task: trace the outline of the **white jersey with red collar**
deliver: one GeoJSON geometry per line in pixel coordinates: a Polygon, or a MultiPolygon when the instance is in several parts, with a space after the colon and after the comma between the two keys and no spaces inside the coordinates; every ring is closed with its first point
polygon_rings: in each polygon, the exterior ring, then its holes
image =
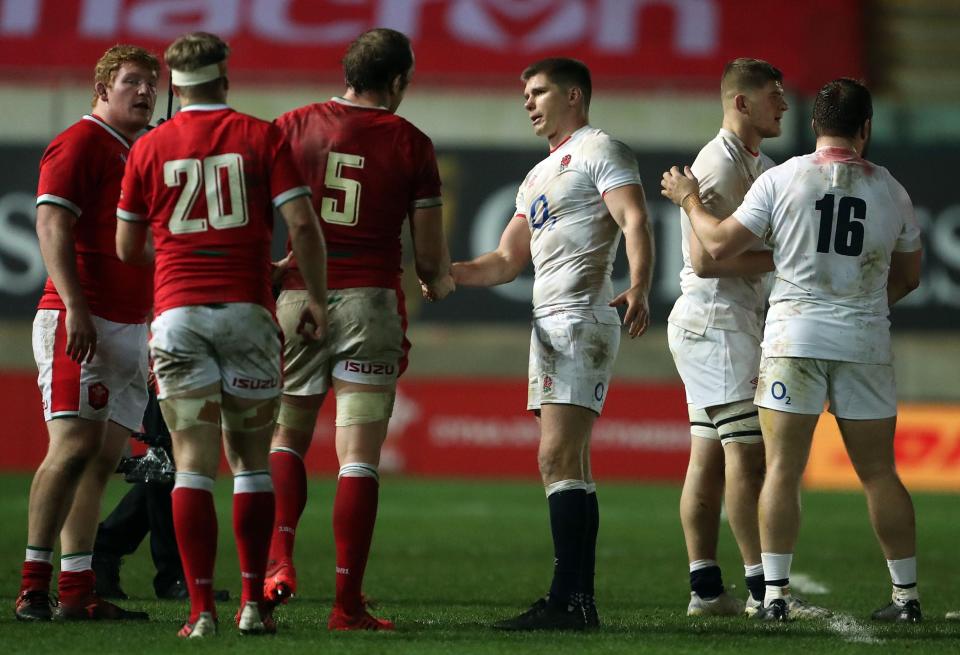
{"type": "MultiPolygon", "coordinates": [[[[694,236],[688,216],[681,208],[681,224],[683,267],[680,274],[682,295],[678,299],[667,321],[702,336],[708,328],[745,331],[759,339],[762,333],[763,318],[769,286],[769,274],[742,277],[702,278],[695,274],[690,257],[690,241],[694,236]]],[[[752,184],[762,173],[776,164],[762,152],[752,153],[733,132],[722,128],[716,137],[703,147],[692,166],[693,172],[700,182],[700,193],[705,207],[715,216],[723,218],[731,215],[740,204],[752,184]]]]}
{"type": "Polygon", "coordinates": [[[528,173],[517,194],[516,215],[526,218],[531,234],[531,254],[535,269],[535,280],[533,294],[534,316],[538,317],[564,310],[590,310],[613,321],[619,321],[616,310],[607,306],[614,296],[610,274],[622,231],[606,208],[603,195],[615,188],[640,182],[636,158],[629,148],[598,129],[586,125],[576,131],[528,173]]]}
{"type": "Polygon", "coordinates": [[[892,252],[913,252],[921,249],[920,234],[909,195],[885,168],[875,165],[848,149],[827,147],[810,154],[794,158],[760,176],[733,217],[757,236],[770,235],[776,271],[762,348],[765,357],[802,357],[885,365],[891,361],[887,296],[886,291],[892,252]]]}

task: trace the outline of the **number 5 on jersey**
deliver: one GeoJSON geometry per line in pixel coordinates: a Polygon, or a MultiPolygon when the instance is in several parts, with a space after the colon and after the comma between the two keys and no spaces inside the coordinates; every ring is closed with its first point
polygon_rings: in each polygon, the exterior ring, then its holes
{"type": "Polygon", "coordinates": [[[204,232],[210,227],[217,229],[229,229],[246,225],[248,221],[242,156],[237,153],[228,153],[200,159],[183,159],[164,162],[164,182],[169,187],[183,187],[167,226],[172,235],[204,232]],[[204,186],[208,210],[207,218],[188,218],[196,201],[201,182],[204,186]]]}
{"type": "Polygon", "coordinates": [[[325,186],[332,189],[338,189],[344,191],[342,210],[337,210],[337,199],[325,196],[321,199],[320,214],[324,221],[333,224],[347,226],[355,226],[358,220],[361,185],[358,181],[343,177],[343,168],[348,167],[360,169],[364,168],[364,157],[356,155],[330,151],[328,155],[327,165],[324,181],[325,186]]]}

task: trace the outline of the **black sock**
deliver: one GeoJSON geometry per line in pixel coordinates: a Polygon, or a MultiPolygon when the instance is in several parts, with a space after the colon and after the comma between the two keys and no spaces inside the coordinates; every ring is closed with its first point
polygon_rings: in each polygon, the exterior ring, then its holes
{"type": "Polygon", "coordinates": [[[724,592],[724,588],[722,580],[721,570],[719,566],[713,565],[690,572],[690,589],[703,599],[710,599],[715,598],[724,592]]]}
{"type": "Polygon", "coordinates": [[[756,601],[761,602],[764,600],[765,590],[765,582],[763,574],[759,574],[745,577],[745,583],[752,597],[756,601]]]}
{"type": "Polygon", "coordinates": [[[580,592],[581,570],[583,561],[587,522],[587,505],[585,488],[562,490],[548,496],[548,501],[555,556],[554,575],[550,590],[550,600],[552,604],[565,605],[570,595],[580,592]]]}
{"type": "Polygon", "coordinates": [[[596,491],[586,493],[587,517],[586,539],[584,549],[584,557],[582,571],[582,592],[587,596],[594,597],[594,588],[597,540],[600,520],[598,499],[596,491]]]}

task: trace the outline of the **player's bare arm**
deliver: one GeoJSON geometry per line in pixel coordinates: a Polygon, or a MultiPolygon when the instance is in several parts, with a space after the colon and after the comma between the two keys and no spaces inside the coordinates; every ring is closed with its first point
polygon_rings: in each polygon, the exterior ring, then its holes
{"type": "Polygon", "coordinates": [[[675,166],[663,174],[661,194],[685,210],[690,219],[694,232],[707,253],[716,261],[738,256],[760,240],[737,220],[726,220],[713,216],[704,206],[700,198],[698,180],[693,174],[689,166],[685,166],[683,173],[675,166]]]}
{"type": "Polygon", "coordinates": [[[691,265],[695,274],[702,278],[741,277],[758,275],[774,270],[772,251],[767,250],[747,251],[735,257],[719,261],[712,258],[704,249],[698,238],[689,240],[689,252],[691,265]]]}
{"type": "Polygon", "coordinates": [[[440,301],[456,289],[451,272],[450,256],[443,227],[442,206],[414,208],[411,213],[410,224],[414,253],[415,268],[421,284],[423,297],[430,301],[440,301]]]}
{"type": "Polygon", "coordinates": [[[468,262],[457,262],[452,265],[453,278],[457,285],[481,287],[494,286],[510,282],[520,274],[530,261],[531,257],[530,246],[530,231],[525,217],[517,215],[509,222],[502,235],[497,249],[468,262]]]}
{"type": "Polygon", "coordinates": [[[304,338],[322,342],[326,339],[327,329],[327,316],[326,247],[319,223],[308,196],[299,196],[280,205],[279,210],[287,225],[293,254],[304,279],[311,299],[301,316],[298,331],[304,338]]]}
{"type": "Polygon", "coordinates": [[[117,257],[126,264],[147,266],[152,264],[154,260],[154,253],[151,234],[147,222],[136,222],[119,219],[117,223],[116,240],[117,257]]]}
{"type": "Polygon", "coordinates": [[[624,322],[631,337],[638,337],[645,333],[649,325],[649,297],[654,259],[654,249],[650,223],[642,187],[636,183],[616,188],[607,192],[604,197],[604,201],[613,218],[623,231],[630,273],[631,287],[617,296],[610,302],[611,306],[627,305],[624,322]]]}
{"type": "Polygon", "coordinates": [[[908,252],[893,252],[891,256],[890,270],[888,275],[887,292],[888,303],[891,307],[898,301],[920,286],[922,250],[908,252]]]}
{"type": "Polygon", "coordinates": [[[292,262],[292,253],[287,253],[281,260],[271,262],[271,284],[276,285],[280,284],[290,267],[292,262]]]}
{"type": "Polygon", "coordinates": [[[97,334],[86,299],[81,288],[77,272],[74,231],[77,218],[73,213],[61,206],[46,203],[38,206],[36,226],[42,257],[47,270],[66,308],[67,355],[77,362],[90,361],[95,354],[97,345],[97,334]]]}

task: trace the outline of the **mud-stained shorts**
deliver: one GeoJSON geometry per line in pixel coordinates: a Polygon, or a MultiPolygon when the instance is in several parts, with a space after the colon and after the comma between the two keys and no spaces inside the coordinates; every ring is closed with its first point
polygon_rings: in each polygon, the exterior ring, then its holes
{"type": "Polygon", "coordinates": [[[897,415],[895,379],[892,365],[867,364],[807,358],[781,357],[764,357],[761,361],[758,385],[755,401],[757,406],[787,412],[805,414],[821,414],[825,404],[829,400],[829,411],[838,418],[860,420],[889,418],[897,415]]]}
{"type": "Polygon", "coordinates": [[[218,304],[183,306],[164,311],[151,325],[150,347],[161,399],[178,395],[220,382],[223,391],[237,397],[252,399],[263,399],[279,396],[281,383],[281,337],[279,328],[269,310],[258,304],[248,303],[218,304]]]}
{"type": "Polygon", "coordinates": [[[738,401],[751,399],[755,396],[761,349],[759,339],[743,331],[710,328],[702,335],[668,323],[668,342],[676,367],[685,387],[687,403],[694,410],[723,405],[738,401]]]}
{"type": "Polygon", "coordinates": [[[533,319],[528,374],[528,410],[537,410],[544,404],[570,404],[588,408],[599,415],[603,407],[620,342],[620,324],[603,317],[588,311],[568,311],[533,319]]]}
{"type": "Polygon", "coordinates": [[[331,377],[350,382],[374,385],[393,385],[401,371],[408,347],[398,294],[395,290],[376,287],[360,287],[328,291],[328,339],[323,345],[304,340],[296,331],[301,313],[307,302],[307,291],[295,290],[283,291],[277,301],[277,316],[284,335],[284,393],[299,396],[323,394],[331,387],[331,377]]]}
{"type": "Polygon", "coordinates": [[[132,431],[140,430],[148,398],[147,387],[148,362],[146,325],[117,323],[95,316],[91,316],[97,332],[97,351],[90,362],[76,363],[66,353],[66,341],[65,312],[60,310],[39,310],[33,323],[32,346],[39,373],[38,379],[45,421],[63,417],[77,417],[97,421],[112,421],[132,431]]]}

